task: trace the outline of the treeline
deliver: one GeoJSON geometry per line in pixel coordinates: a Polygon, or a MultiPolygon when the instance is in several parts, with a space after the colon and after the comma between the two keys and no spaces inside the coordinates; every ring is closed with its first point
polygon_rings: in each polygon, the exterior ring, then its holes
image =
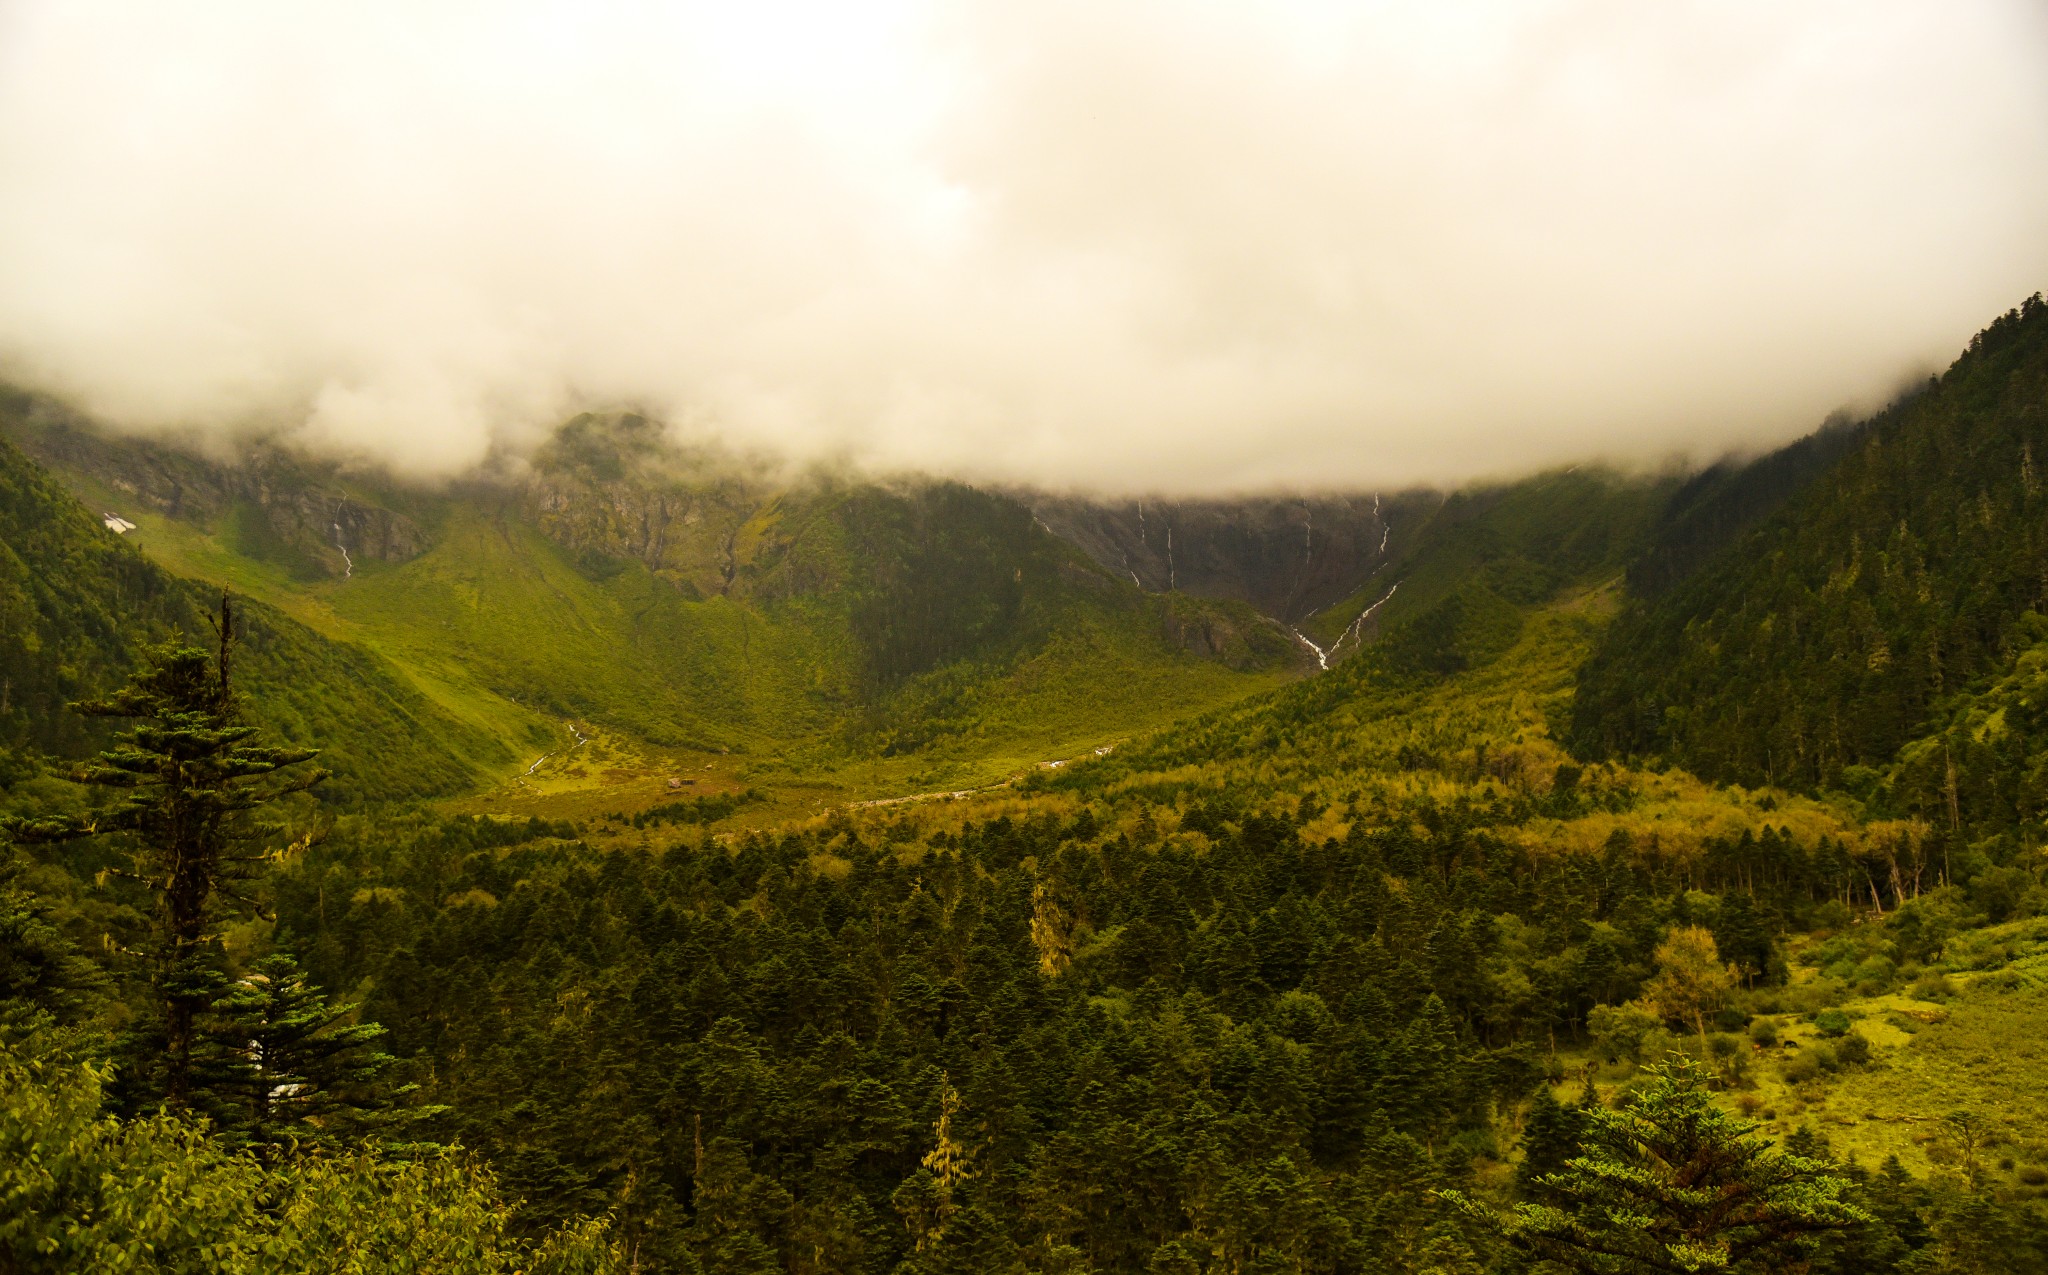
{"type": "MultiPolygon", "coordinates": [[[[605,816],[605,822],[631,827],[638,830],[668,825],[701,826],[722,821],[746,806],[763,802],[767,798],[758,790],[751,787],[736,793],[700,794],[689,799],[660,804],[628,815],[613,813],[605,816]]],[[[561,835],[574,836],[571,829],[561,835]]]]}

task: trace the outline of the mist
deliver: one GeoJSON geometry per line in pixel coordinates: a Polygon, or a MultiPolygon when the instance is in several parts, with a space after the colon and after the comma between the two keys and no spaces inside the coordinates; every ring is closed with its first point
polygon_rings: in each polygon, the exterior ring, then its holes
{"type": "Polygon", "coordinates": [[[1589,459],[1640,464],[1770,446],[1940,367],[1991,317],[2048,283],[2048,11],[2035,0],[1746,2],[933,4],[59,3],[0,4],[0,374],[135,431],[282,436],[315,451],[442,477],[524,449],[576,409],[634,406],[693,438],[808,461],[1096,491],[1194,494],[1455,482],[1589,459]]]}

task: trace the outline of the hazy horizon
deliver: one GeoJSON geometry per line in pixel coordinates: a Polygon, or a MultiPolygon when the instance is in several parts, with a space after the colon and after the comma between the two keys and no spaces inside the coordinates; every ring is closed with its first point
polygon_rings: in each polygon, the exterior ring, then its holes
{"type": "Polygon", "coordinates": [[[10,4],[0,8],[0,374],[135,431],[277,432],[308,448],[435,478],[530,444],[576,410],[632,406],[738,451],[1043,488],[1173,496],[1444,486],[1590,460],[1642,467],[1768,447],[1812,430],[1834,409],[1868,410],[1951,359],[1972,334],[2048,280],[2048,11],[2033,2],[1634,6],[1603,2],[1328,5],[940,6],[903,2],[854,6],[256,5],[10,4]]]}

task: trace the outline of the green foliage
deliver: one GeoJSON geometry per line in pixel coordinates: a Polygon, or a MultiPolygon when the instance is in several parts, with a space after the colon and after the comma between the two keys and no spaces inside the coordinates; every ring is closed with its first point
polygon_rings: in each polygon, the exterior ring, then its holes
{"type": "Polygon", "coordinates": [[[1548,1085],[1539,1085],[1533,1096],[1525,1122],[1520,1148],[1522,1154],[1515,1170],[1515,1191],[1523,1200],[1553,1200],[1553,1194],[1545,1185],[1546,1180],[1567,1170],[1569,1161],[1577,1156],[1588,1129],[1587,1116],[1581,1108],[1560,1104],[1548,1085]]]}
{"type": "Polygon", "coordinates": [[[82,1017],[88,1005],[105,989],[106,979],[97,967],[80,955],[64,931],[53,923],[51,905],[20,884],[17,864],[0,864],[0,1031],[9,1023],[35,1015],[66,1022],[82,1017]]]}
{"type": "Polygon", "coordinates": [[[76,1271],[193,1273],[438,1271],[456,1275],[525,1272],[583,1275],[624,1269],[623,1259],[601,1223],[576,1227],[536,1244],[517,1239],[507,1230],[511,1212],[495,1194],[491,1176],[455,1155],[436,1155],[396,1165],[353,1151],[330,1158],[288,1158],[269,1168],[225,1149],[198,1126],[164,1114],[117,1122],[101,1113],[106,1067],[78,1056],[75,1045],[41,1028],[0,1039],[0,1267],[30,1275],[76,1271]]]}
{"type": "MultiPolygon", "coordinates": [[[[1812,1237],[1873,1220],[1843,1198],[1848,1182],[1827,1172],[1826,1164],[1781,1150],[1713,1102],[1701,1067],[1678,1058],[1652,1069],[1653,1083],[1637,1091],[1623,1110],[1588,1109],[1583,1153],[1540,1183],[1559,1203],[1523,1203],[1508,1217],[1496,1219],[1511,1246],[1536,1258],[1591,1275],[1710,1271],[1763,1272],[1782,1268],[1811,1252],[1812,1237]]],[[[1461,1197],[1453,1197],[1483,1216],[1494,1217],[1461,1197]]]]}
{"type": "Polygon", "coordinates": [[[667,825],[691,826],[706,825],[722,821],[744,807],[765,800],[757,790],[750,788],[739,793],[700,795],[688,800],[661,804],[636,813],[622,821],[637,829],[667,825]]]}
{"type": "Polygon", "coordinates": [[[1564,590],[1613,577],[1624,569],[1670,490],[1671,484],[1628,477],[1593,467],[1576,467],[1511,484],[1452,493],[1417,528],[1401,528],[1402,556],[1353,595],[1319,613],[1303,626],[1327,647],[1333,645],[1364,609],[1383,602],[1372,618],[1383,629],[1420,617],[1457,595],[1494,598],[1523,607],[1545,603],[1564,590]]]}
{"type": "Polygon", "coordinates": [[[1589,755],[1655,755],[1676,760],[1711,778],[1750,784],[1833,785],[1853,766],[1884,767],[1946,698],[2005,664],[2027,633],[2023,617],[2040,602],[2048,565],[2041,459],[2034,455],[2048,382],[2048,307],[2037,296],[1986,329],[1938,382],[1902,400],[1863,429],[1857,445],[1763,523],[1739,538],[1684,584],[1624,612],[1582,674],[1574,713],[1573,738],[1589,755]]]}
{"type": "Polygon", "coordinates": [[[202,1053],[201,1104],[223,1140],[270,1157],[279,1149],[347,1144],[439,1112],[432,1109],[393,1110],[394,1097],[387,1076],[394,1060],[376,1046],[387,1031],[377,1023],[354,1021],[356,1004],[330,1005],[325,994],[309,984],[291,956],[276,952],[260,960],[211,1004],[200,1025],[210,1047],[202,1053]]]}
{"type": "Polygon", "coordinates": [[[230,601],[224,593],[217,621],[218,654],[170,644],[145,651],[143,667],[117,693],[74,706],[84,716],[135,721],[115,749],[78,768],[76,782],[123,793],[114,806],[82,816],[0,820],[0,833],[20,843],[49,843],[119,833],[129,838],[126,877],[153,892],[158,918],[148,951],[159,1009],[152,1017],[144,1058],[163,1067],[158,1095],[181,1107],[193,1100],[195,1023],[216,982],[207,960],[215,940],[209,926],[240,897],[233,889],[274,852],[259,845],[278,830],[252,821],[256,809],[318,784],[327,774],[319,769],[282,777],[281,772],[310,760],[313,752],[257,743],[258,728],[242,724],[230,674],[235,632],[230,601]]]}

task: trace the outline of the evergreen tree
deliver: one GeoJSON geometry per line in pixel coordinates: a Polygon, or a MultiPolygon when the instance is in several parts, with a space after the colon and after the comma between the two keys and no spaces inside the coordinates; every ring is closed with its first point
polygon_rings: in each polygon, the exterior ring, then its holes
{"type": "Polygon", "coordinates": [[[1710,929],[1720,956],[1739,970],[1746,983],[1753,985],[1759,981],[1772,982],[1776,952],[1770,933],[1750,896],[1743,891],[1731,891],[1723,897],[1716,917],[1710,929]]]}
{"type": "Polygon", "coordinates": [[[1525,1124],[1521,1142],[1522,1157],[1515,1174],[1517,1193],[1523,1200],[1540,1200],[1551,1198],[1542,1184],[1547,1178],[1565,1171],[1570,1160],[1576,1155],[1586,1128],[1586,1118],[1580,1109],[1558,1103],[1547,1083],[1538,1086],[1525,1124]]]}
{"type": "MultiPolygon", "coordinates": [[[[293,958],[280,952],[258,962],[253,971],[214,1002],[201,1030],[211,1043],[198,1087],[208,1114],[229,1140],[249,1144],[260,1152],[297,1143],[335,1142],[392,1120],[386,1074],[395,1059],[376,1047],[385,1030],[380,1024],[348,1022],[359,1007],[353,1004],[330,1005],[324,992],[309,984],[293,958]]],[[[411,1119],[434,1112],[434,1108],[416,1108],[406,1113],[411,1119]]]]}
{"type": "Polygon", "coordinates": [[[1455,1203],[1495,1222],[1510,1245],[1528,1255],[1588,1275],[1647,1275],[1654,1272],[1761,1272],[1778,1268],[1801,1255],[1810,1237],[1873,1220],[1841,1198],[1849,1183],[1828,1173],[1826,1164],[1789,1154],[1753,1132],[1755,1126],[1722,1110],[1708,1093],[1706,1071],[1689,1059],[1677,1058],[1651,1069],[1653,1081],[1622,1110],[1588,1109],[1584,1152],[1541,1184],[1559,1203],[1523,1203],[1502,1219],[1452,1191],[1444,1194],[1455,1203]]]}
{"type": "Polygon", "coordinates": [[[0,866],[0,1026],[21,1025],[44,1014],[61,1022],[77,1018],[106,982],[98,969],[76,952],[67,937],[50,921],[50,908],[32,893],[20,887],[7,867],[0,866]]]}
{"type": "Polygon", "coordinates": [[[316,769],[285,778],[278,773],[312,759],[314,751],[255,743],[257,728],[240,724],[230,671],[236,632],[230,598],[223,592],[216,624],[218,643],[215,655],[174,641],[147,650],[143,667],[114,696],[72,705],[83,716],[137,720],[119,746],[78,769],[76,782],[127,792],[111,810],[89,816],[7,821],[0,830],[18,842],[49,842],[121,832],[132,834],[131,868],[120,873],[149,889],[158,901],[157,931],[150,953],[158,1004],[154,1047],[137,1060],[160,1096],[179,1108],[192,1106],[197,1021],[222,987],[213,965],[211,921],[227,906],[248,906],[233,890],[254,865],[276,860],[277,852],[256,848],[276,830],[253,823],[251,812],[289,793],[306,790],[326,777],[316,769]]]}

